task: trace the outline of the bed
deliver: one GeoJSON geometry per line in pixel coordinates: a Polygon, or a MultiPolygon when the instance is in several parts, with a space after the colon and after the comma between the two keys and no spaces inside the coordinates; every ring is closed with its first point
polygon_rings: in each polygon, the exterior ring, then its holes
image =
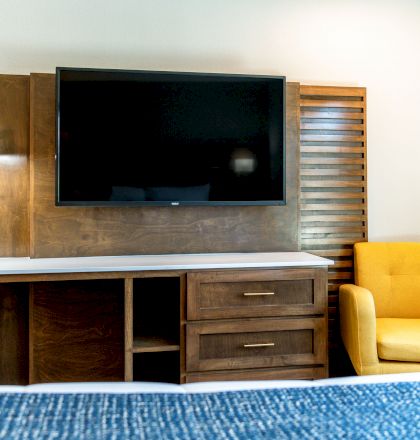
{"type": "Polygon", "coordinates": [[[211,440],[216,439],[335,439],[339,438],[358,439],[420,439],[420,373],[398,375],[370,376],[312,381],[217,382],[181,385],[153,383],[102,383],[52,384],[0,387],[0,439],[114,439],[177,439],[211,440]]]}

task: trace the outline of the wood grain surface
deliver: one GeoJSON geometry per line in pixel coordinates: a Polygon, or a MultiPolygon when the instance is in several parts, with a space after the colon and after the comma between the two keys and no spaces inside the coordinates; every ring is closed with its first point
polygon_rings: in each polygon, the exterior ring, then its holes
{"type": "Polygon", "coordinates": [[[266,369],[262,368],[254,369],[248,369],[232,371],[227,370],[225,371],[203,372],[188,373],[186,380],[187,383],[216,381],[268,380],[303,380],[320,379],[328,377],[327,371],[327,367],[306,367],[292,368],[286,367],[284,368],[266,369]]]}
{"type": "Polygon", "coordinates": [[[28,384],[28,307],[29,285],[22,283],[12,283],[10,284],[0,284],[0,384],[19,384],[24,385],[28,384]]]}
{"type": "Polygon", "coordinates": [[[188,273],[188,288],[187,307],[189,320],[252,317],[258,317],[324,314],[326,305],[326,269],[283,269],[279,270],[265,270],[192,272],[188,273]]]}
{"type": "Polygon", "coordinates": [[[29,221],[28,214],[29,180],[28,156],[29,150],[29,77],[17,75],[0,75],[0,257],[14,257],[27,256],[29,251],[29,221]]]}
{"type": "Polygon", "coordinates": [[[133,381],[133,278],[126,278],[124,281],[124,349],[125,353],[124,360],[124,381],[133,381]]]}
{"type": "Polygon", "coordinates": [[[342,352],[338,315],[338,289],[341,284],[353,282],[353,243],[367,240],[367,154],[366,131],[366,88],[350,87],[307,86],[301,85],[300,90],[300,99],[301,130],[300,145],[301,159],[300,163],[301,191],[300,219],[301,229],[301,250],[336,260],[335,264],[329,267],[329,305],[329,330],[330,370],[333,375],[346,375],[354,373],[342,352]]]}
{"type": "Polygon", "coordinates": [[[30,342],[29,346],[30,366],[29,377],[30,383],[81,381],[124,381],[124,280],[99,280],[97,281],[41,282],[32,284],[29,307],[30,321],[30,342]]]}
{"type": "Polygon", "coordinates": [[[308,318],[291,319],[279,318],[252,319],[188,322],[187,327],[187,372],[255,368],[285,367],[286,366],[323,365],[327,364],[326,347],[326,329],[324,317],[314,318],[308,318]],[[244,347],[249,344],[275,344],[272,346],[244,347]]]}
{"type": "Polygon", "coordinates": [[[287,85],[286,174],[287,206],[211,207],[139,207],[121,208],[55,207],[55,169],[54,165],[55,143],[55,76],[46,74],[31,74],[31,165],[32,169],[31,184],[31,257],[57,257],[103,255],[184,253],[205,252],[272,251],[298,251],[298,180],[299,158],[298,142],[299,136],[299,84],[291,83],[287,85]]]}

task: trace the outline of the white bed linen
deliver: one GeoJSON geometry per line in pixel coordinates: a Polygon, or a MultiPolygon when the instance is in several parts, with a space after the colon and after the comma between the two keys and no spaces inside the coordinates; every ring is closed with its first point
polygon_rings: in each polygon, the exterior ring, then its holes
{"type": "Polygon", "coordinates": [[[0,393],[117,393],[122,394],[127,393],[179,393],[183,394],[192,393],[230,391],[260,389],[285,388],[329,386],[334,385],[364,384],[375,383],[400,382],[420,382],[420,372],[418,373],[409,373],[382,375],[358,376],[317,380],[313,381],[307,380],[284,380],[262,381],[245,381],[211,382],[196,383],[181,385],[152,382],[103,382],[81,383],[60,383],[38,384],[23,386],[0,386],[0,393]]]}

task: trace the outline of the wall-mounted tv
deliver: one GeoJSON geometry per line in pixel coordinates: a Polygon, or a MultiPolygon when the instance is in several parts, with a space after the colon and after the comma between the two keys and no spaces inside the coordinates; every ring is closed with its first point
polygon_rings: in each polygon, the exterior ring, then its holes
{"type": "Polygon", "coordinates": [[[285,78],[280,76],[109,70],[59,67],[56,72],[56,204],[81,206],[202,205],[285,205],[285,78]]]}

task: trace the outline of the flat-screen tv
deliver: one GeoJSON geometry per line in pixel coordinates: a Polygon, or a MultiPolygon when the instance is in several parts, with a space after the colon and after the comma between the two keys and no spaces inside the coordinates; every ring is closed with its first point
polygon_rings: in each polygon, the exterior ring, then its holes
{"type": "Polygon", "coordinates": [[[60,67],[56,72],[56,204],[81,206],[198,205],[285,205],[285,78],[280,76],[138,71],[69,68],[60,67]]]}

